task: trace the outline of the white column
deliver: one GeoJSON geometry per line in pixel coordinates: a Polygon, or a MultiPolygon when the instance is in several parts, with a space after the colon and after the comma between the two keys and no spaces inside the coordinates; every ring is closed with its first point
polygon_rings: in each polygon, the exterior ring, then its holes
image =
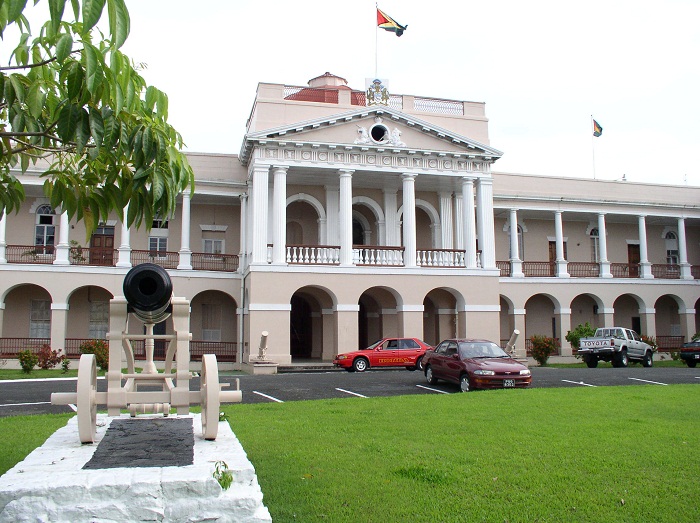
{"type": "Polygon", "coordinates": [[[452,201],[452,192],[441,192],[439,196],[440,198],[440,208],[441,232],[441,243],[438,247],[445,249],[453,249],[453,219],[452,210],[453,206],[452,201]]]}
{"type": "Polygon", "coordinates": [[[191,270],[192,266],[191,262],[192,252],[190,246],[191,211],[191,197],[189,191],[184,191],[182,195],[181,243],[181,246],[179,252],[179,261],[177,269],[186,270],[191,270]]]}
{"type": "Polygon", "coordinates": [[[69,221],[67,212],[65,211],[60,214],[59,237],[59,242],[56,248],[56,255],[53,264],[62,265],[69,265],[69,254],[70,250],[69,245],[69,221]]]}
{"type": "Polygon", "coordinates": [[[496,269],[493,206],[493,182],[491,178],[480,178],[477,183],[477,191],[478,233],[482,254],[481,259],[483,268],[492,269],[496,269]]]}
{"type": "Polygon", "coordinates": [[[339,172],[340,188],[339,195],[339,225],[340,247],[340,266],[353,266],[352,227],[352,178],[353,170],[341,169],[339,172]]]}
{"type": "Polygon", "coordinates": [[[401,176],[402,180],[403,208],[403,218],[402,222],[403,226],[404,264],[405,267],[416,267],[416,224],[415,201],[415,182],[416,174],[404,173],[401,176]]]}
{"type": "Polygon", "coordinates": [[[326,212],[327,216],[326,235],[321,241],[324,245],[330,245],[334,246],[339,245],[339,189],[335,187],[326,186],[326,212]]]}
{"type": "Polygon", "coordinates": [[[130,258],[131,251],[130,240],[130,230],[127,224],[127,219],[129,206],[128,202],[123,211],[124,220],[122,221],[121,228],[121,243],[118,249],[118,260],[116,266],[119,267],[124,267],[128,268],[132,266],[130,258]]]}
{"type": "Polygon", "coordinates": [[[556,273],[557,277],[562,277],[567,278],[570,276],[567,270],[567,262],[564,256],[564,241],[563,234],[562,211],[555,211],[555,236],[556,258],[555,262],[556,264],[556,273]]]}
{"type": "Polygon", "coordinates": [[[238,271],[242,273],[247,266],[248,254],[248,247],[247,243],[248,239],[248,205],[247,207],[248,197],[247,193],[244,193],[239,196],[240,200],[240,234],[239,257],[239,266],[238,271]]]}
{"type": "Polygon", "coordinates": [[[651,265],[648,259],[648,247],[646,230],[645,217],[644,215],[638,216],[638,224],[640,248],[640,277],[649,279],[653,278],[651,270],[651,265]]]}
{"type": "Polygon", "coordinates": [[[454,248],[460,250],[464,250],[464,230],[463,207],[463,193],[454,193],[454,248]]]}
{"type": "Polygon", "coordinates": [[[477,268],[476,230],[475,211],[474,186],[474,182],[473,178],[463,176],[462,181],[463,219],[464,229],[464,243],[466,263],[466,268],[470,269],[477,268]]]}
{"type": "Polygon", "coordinates": [[[276,265],[286,264],[286,181],[288,166],[275,166],[272,168],[273,174],[273,207],[272,211],[273,227],[273,236],[272,263],[276,265]]]}
{"type": "Polygon", "coordinates": [[[525,276],[522,270],[522,261],[520,258],[518,236],[518,232],[517,209],[510,209],[509,220],[510,257],[511,271],[511,277],[516,277],[521,278],[525,276]]]}
{"type": "Polygon", "coordinates": [[[252,228],[252,248],[251,265],[263,265],[267,264],[267,244],[268,222],[268,207],[269,203],[268,198],[268,175],[269,167],[262,165],[254,165],[252,169],[252,176],[253,192],[251,204],[252,228]]]}
{"type": "Polygon", "coordinates": [[[678,237],[679,259],[681,275],[680,275],[681,279],[692,279],[691,268],[687,258],[687,246],[685,226],[685,219],[681,217],[682,218],[678,218],[678,237]]]}
{"type": "Polygon", "coordinates": [[[0,216],[0,264],[4,264],[7,263],[6,254],[6,224],[7,220],[5,211],[0,216]]]}
{"type": "Polygon", "coordinates": [[[390,189],[383,190],[384,200],[385,226],[385,246],[398,246],[400,243],[397,237],[397,232],[398,228],[397,221],[397,215],[398,211],[397,206],[397,191],[390,189]]]}
{"type": "Polygon", "coordinates": [[[598,216],[599,249],[600,253],[600,276],[604,278],[611,278],[612,276],[610,269],[610,263],[607,257],[607,243],[605,223],[605,213],[599,213],[598,216]]]}

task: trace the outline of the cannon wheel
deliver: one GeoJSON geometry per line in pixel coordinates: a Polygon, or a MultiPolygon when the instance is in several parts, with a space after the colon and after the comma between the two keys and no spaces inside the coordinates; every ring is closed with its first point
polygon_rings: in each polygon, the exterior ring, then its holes
{"type": "Polygon", "coordinates": [[[201,387],[200,394],[202,431],[203,435],[206,440],[215,440],[218,432],[220,397],[220,387],[218,375],[218,366],[215,354],[205,354],[202,358],[201,387]]]}
{"type": "Polygon", "coordinates": [[[96,430],[96,416],[97,412],[96,395],[96,362],[94,354],[84,354],[80,357],[78,370],[77,393],[77,411],[79,436],[81,443],[93,443],[95,438],[96,430]]]}

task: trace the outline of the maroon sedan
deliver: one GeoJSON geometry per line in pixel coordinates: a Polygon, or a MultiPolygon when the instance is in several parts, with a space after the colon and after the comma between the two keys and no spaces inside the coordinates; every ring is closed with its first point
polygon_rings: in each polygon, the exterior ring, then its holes
{"type": "Polygon", "coordinates": [[[433,348],[418,338],[383,338],[364,349],[337,355],[333,362],[335,366],[341,367],[351,372],[355,371],[362,372],[371,367],[405,367],[409,370],[422,369],[422,359],[427,350],[433,348]]]}
{"type": "Polygon", "coordinates": [[[518,388],[528,387],[531,382],[531,372],[526,366],[513,359],[495,343],[485,340],[459,339],[450,339],[442,342],[433,350],[426,352],[423,361],[423,366],[426,378],[429,384],[435,384],[441,379],[459,384],[461,391],[466,392],[473,389],[518,388]]]}

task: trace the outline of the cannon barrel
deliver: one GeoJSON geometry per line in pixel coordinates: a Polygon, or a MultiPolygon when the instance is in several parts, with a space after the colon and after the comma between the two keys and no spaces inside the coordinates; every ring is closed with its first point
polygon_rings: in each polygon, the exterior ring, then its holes
{"type": "Polygon", "coordinates": [[[133,267],[124,278],[123,291],[128,307],[128,311],[133,313],[145,323],[158,323],[168,318],[171,312],[172,284],[171,280],[165,269],[158,265],[150,263],[144,263],[133,267]]]}

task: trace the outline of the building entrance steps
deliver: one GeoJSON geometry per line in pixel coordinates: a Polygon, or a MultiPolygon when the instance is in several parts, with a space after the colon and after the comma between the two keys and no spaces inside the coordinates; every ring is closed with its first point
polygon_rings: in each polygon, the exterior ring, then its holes
{"type": "MultiPolygon", "coordinates": [[[[183,416],[148,416],[111,418],[99,413],[97,420],[97,436],[95,444],[80,444],[78,436],[77,417],[71,418],[66,426],[56,431],[48,440],[0,478],[0,522],[43,521],[76,523],[98,521],[160,521],[177,522],[206,521],[259,523],[272,521],[269,512],[263,504],[263,497],[254,468],[227,422],[220,422],[216,441],[207,441],[202,438],[200,413],[183,416]],[[130,445],[140,438],[148,440],[150,424],[164,425],[176,420],[185,420],[176,431],[187,430],[190,417],[193,436],[181,438],[189,453],[191,464],[182,466],[150,466],[152,462],[135,463],[132,459],[125,467],[84,468],[91,461],[114,420],[131,425],[130,445]],[[226,461],[234,481],[228,490],[223,490],[213,476],[217,461],[226,461]],[[143,434],[132,427],[139,419],[144,422],[143,434]]],[[[113,452],[115,461],[121,459],[118,452],[113,452]]],[[[158,430],[150,432],[157,438],[158,430]]]]}

